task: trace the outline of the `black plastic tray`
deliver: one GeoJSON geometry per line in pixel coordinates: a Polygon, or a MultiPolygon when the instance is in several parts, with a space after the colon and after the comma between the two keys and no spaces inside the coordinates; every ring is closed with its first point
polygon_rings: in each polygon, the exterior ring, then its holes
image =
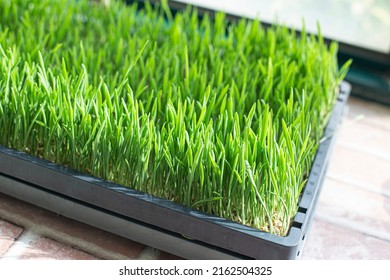
{"type": "Polygon", "coordinates": [[[318,150],[299,204],[299,210],[295,217],[287,237],[281,237],[185,207],[164,199],[159,198],[75,171],[66,167],[46,161],[19,151],[0,146],[0,192],[15,197],[65,216],[122,236],[187,259],[294,259],[298,258],[305,242],[325,175],[329,156],[337,127],[341,120],[350,89],[350,85],[344,82],[340,85],[340,94],[318,150]]]}

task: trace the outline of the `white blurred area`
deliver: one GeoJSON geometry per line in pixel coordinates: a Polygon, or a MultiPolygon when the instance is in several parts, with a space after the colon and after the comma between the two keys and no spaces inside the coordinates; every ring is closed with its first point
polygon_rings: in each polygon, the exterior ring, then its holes
{"type": "Polygon", "coordinates": [[[320,23],[322,33],[327,38],[379,52],[386,53],[390,53],[390,0],[297,0],[293,1],[281,0],[270,1],[262,0],[177,0],[175,1],[191,4],[210,9],[223,11],[227,13],[252,18],[256,18],[267,23],[281,23],[298,30],[302,29],[302,23],[304,20],[307,32],[317,33],[317,22],[320,23]]]}

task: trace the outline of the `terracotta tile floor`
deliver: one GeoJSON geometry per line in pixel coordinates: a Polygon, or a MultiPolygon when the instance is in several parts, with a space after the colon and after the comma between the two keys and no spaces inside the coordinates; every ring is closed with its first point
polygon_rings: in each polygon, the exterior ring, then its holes
{"type": "MultiPolygon", "coordinates": [[[[332,156],[327,176],[308,238],[301,259],[390,259],[390,108],[352,97],[348,100],[349,110],[341,127],[332,156]]],[[[10,197],[0,194],[0,259],[7,259],[175,259],[175,256],[156,250],[112,234],[60,216],[10,197]]]]}

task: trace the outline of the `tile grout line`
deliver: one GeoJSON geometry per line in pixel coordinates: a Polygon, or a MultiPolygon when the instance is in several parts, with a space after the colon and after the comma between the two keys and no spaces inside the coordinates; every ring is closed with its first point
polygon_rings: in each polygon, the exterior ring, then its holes
{"type": "Polygon", "coordinates": [[[377,122],[364,119],[364,118],[357,121],[354,120],[359,116],[348,114],[345,119],[345,120],[349,122],[342,125],[345,125],[350,126],[354,124],[355,123],[373,128],[380,131],[390,132],[390,127],[379,124],[377,122]]]}
{"type": "Polygon", "coordinates": [[[160,256],[160,251],[157,250],[150,247],[145,247],[139,254],[137,258],[135,259],[140,260],[154,260],[158,259],[159,254],[160,256]]]}
{"type": "Polygon", "coordinates": [[[386,197],[386,198],[390,199],[390,191],[382,190],[378,190],[371,185],[366,183],[359,182],[348,178],[344,176],[339,176],[335,174],[329,172],[326,178],[329,180],[337,182],[351,186],[363,189],[369,192],[386,197]]]}
{"type": "Polygon", "coordinates": [[[352,230],[371,237],[385,241],[390,243],[390,235],[389,233],[377,231],[370,228],[366,226],[363,226],[355,222],[351,222],[350,220],[333,216],[323,214],[319,213],[315,213],[315,218],[321,221],[329,223],[338,226],[352,230]]]}
{"type": "Polygon", "coordinates": [[[20,259],[21,255],[26,251],[31,243],[32,242],[40,238],[40,236],[32,231],[28,230],[26,230],[22,232],[22,233],[15,241],[6,252],[2,255],[0,259],[15,260],[20,259]]]}
{"type": "Polygon", "coordinates": [[[390,154],[385,153],[383,154],[379,152],[374,152],[369,149],[363,148],[363,145],[354,145],[348,142],[343,141],[338,139],[337,144],[345,148],[359,152],[372,156],[380,160],[384,161],[388,163],[390,162],[390,154]]]}
{"type": "Polygon", "coordinates": [[[119,253],[111,251],[108,251],[93,243],[76,237],[65,234],[43,224],[36,225],[31,221],[21,216],[14,213],[9,213],[9,211],[0,208],[0,217],[5,220],[23,227],[28,231],[38,236],[46,237],[63,244],[71,247],[75,249],[83,251],[94,256],[98,258],[105,259],[110,259],[114,260],[127,259],[127,257],[119,253]]]}

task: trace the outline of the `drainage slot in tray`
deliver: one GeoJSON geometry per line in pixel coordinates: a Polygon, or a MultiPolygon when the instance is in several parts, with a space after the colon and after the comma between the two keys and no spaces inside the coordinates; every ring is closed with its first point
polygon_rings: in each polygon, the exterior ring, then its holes
{"type": "Polygon", "coordinates": [[[305,214],[306,214],[307,210],[307,208],[301,207],[299,207],[298,210],[298,212],[305,214]]]}
{"type": "Polygon", "coordinates": [[[292,223],[292,227],[294,227],[300,229],[301,229],[303,224],[299,222],[295,221],[292,223]]]}

